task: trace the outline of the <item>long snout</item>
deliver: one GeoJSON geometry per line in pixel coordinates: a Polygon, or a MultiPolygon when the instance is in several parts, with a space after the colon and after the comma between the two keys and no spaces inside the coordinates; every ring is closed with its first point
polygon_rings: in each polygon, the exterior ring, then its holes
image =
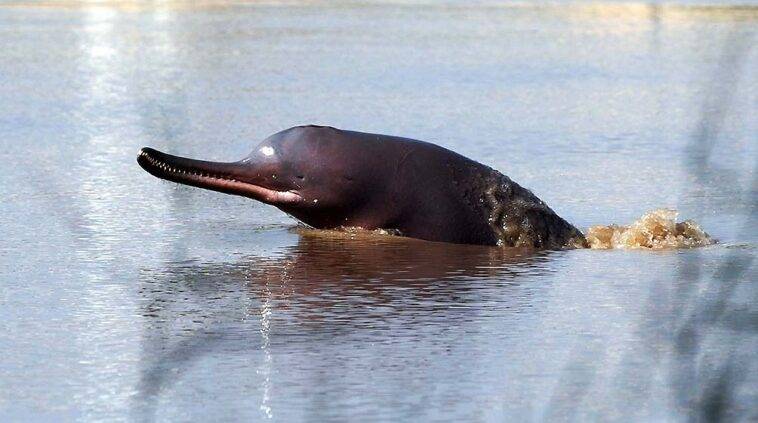
{"type": "Polygon", "coordinates": [[[256,174],[256,169],[252,168],[250,163],[240,162],[216,162],[191,159],[167,154],[151,148],[145,147],[140,150],[137,159],[138,164],[149,173],[159,178],[183,184],[225,193],[247,197],[270,204],[277,205],[302,201],[302,197],[297,192],[276,190],[262,186],[249,176],[256,174]]]}
{"type": "Polygon", "coordinates": [[[189,175],[194,175],[221,178],[233,180],[240,173],[242,165],[238,162],[216,162],[191,159],[164,153],[148,147],[141,149],[137,159],[139,165],[148,172],[157,177],[182,183],[185,182],[184,176],[189,175]]]}

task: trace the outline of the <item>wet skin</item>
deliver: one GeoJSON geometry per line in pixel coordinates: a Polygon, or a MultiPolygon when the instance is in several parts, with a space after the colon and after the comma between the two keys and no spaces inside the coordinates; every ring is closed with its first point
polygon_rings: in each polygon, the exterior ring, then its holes
{"type": "Polygon", "coordinates": [[[207,162],[169,155],[150,148],[143,148],[138,155],[138,163],[150,174],[170,181],[250,198],[272,205],[315,228],[324,229],[355,227],[396,231],[402,235],[426,240],[467,244],[522,246],[541,248],[563,248],[574,238],[584,242],[581,233],[554,213],[534,195],[495,170],[434,144],[398,137],[341,130],[323,126],[299,126],[277,133],[263,141],[248,157],[236,162],[207,162]]]}

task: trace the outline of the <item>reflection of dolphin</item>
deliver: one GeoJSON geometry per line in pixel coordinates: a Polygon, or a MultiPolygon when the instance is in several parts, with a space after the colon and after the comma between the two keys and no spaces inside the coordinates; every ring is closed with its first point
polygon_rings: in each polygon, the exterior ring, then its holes
{"type": "Polygon", "coordinates": [[[531,255],[526,251],[467,245],[424,242],[407,238],[325,231],[300,230],[299,243],[269,257],[252,257],[233,263],[203,264],[174,263],[163,269],[143,272],[140,294],[147,300],[142,309],[146,330],[143,345],[143,367],[135,403],[135,414],[148,420],[156,410],[159,395],[200,358],[208,354],[226,351],[242,351],[250,355],[270,352],[305,344],[318,346],[325,342],[332,343],[360,332],[367,324],[378,323],[400,316],[406,326],[421,324],[427,319],[459,325],[471,324],[471,316],[477,314],[483,294],[508,303],[511,297],[517,298],[514,311],[530,294],[521,292],[515,280],[526,271],[533,275],[544,271],[540,263],[548,259],[547,254],[531,255]],[[339,318],[334,318],[334,307],[340,307],[339,318]]]}
{"type": "Polygon", "coordinates": [[[465,276],[486,278],[512,274],[511,267],[532,263],[545,257],[523,249],[503,249],[471,245],[454,245],[439,243],[427,243],[412,239],[361,232],[351,233],[299,229],[300,238],[298,244],[289,251],[294,259],[288,269],[288,277],[295,279],[301,278],[306,282],[330,282],[349,275],[357,284],[375,285],[379,290],[388,284],[413,285],[465,276]],[[383,282],[377,286],[368,280],[383,282]]]}
{"type": "Polygon", "coordinates": [[[529,191],[493,169],[434,144],[398,137],[341,130],[329,127],[305,126],[287,129],[266,139],[244,160],[228,163],[201,161],[165,154],[150,148],[142,149],[138,157],[139,165],[155,176],[175,182],[247,197],[273,205],[311,226],[322,229],[349,227],[391,230],[409,237],[454,243],[552,248],[579,247],[585,244],[583,235],[529,191]]]}

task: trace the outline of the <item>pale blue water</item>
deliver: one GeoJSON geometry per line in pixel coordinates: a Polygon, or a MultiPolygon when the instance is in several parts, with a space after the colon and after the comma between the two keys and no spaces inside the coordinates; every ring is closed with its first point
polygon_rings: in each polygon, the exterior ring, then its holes
{"type": "Polygon", "coordinates": [[[184,7],[123,3],[119,6],[5,4],[0,7],[0,411],[1,421],[226,421],[230,420],[395,421],[621,421],[756,420],[758,389],[755,256],[758,245],[756,177],[758,96],[756,42],[758,11],[753,5],[708,7],[607,4],[598,6],[470,3],[345,3],[184,7]],[[515,256],[496,249],[413,242],[340,238],[292,231],[295,222],[277,210],[251,201],[162,182],[141,171],[134,158],[145,144],[172,153],[214,160],[239,159],[270,133],[301,123],[327,124],[347,129],[400,135],[435,142],[495,167],[530,189],[576,226],[628,222],[653,208],[670,207],[697,221],[721,243],[704,249],[656,252],[583,250],[515,256]]]}

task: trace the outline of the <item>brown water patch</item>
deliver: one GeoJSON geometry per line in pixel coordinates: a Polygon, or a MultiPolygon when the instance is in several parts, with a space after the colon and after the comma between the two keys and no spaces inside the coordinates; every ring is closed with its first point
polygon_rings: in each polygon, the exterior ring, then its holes
{"type": "Polygon", "coordinates": [[[423,242],[422,240],[402,237],[400,231],[392,229],[366,229],[358,227],[347,227],[343,226],[335,229],[316,229],[304,226],[299,226],[294,230],[302,236],[319,237],[327,239],[354,239],[359,238],[365,240],[379,240],[388,242],[392,242],[398,238],[400,243],[409,240],[423,242]]]}
{"type": "Polygon", "coordinates": [[[660,249],[691,248],[705,246],[715,242],[696,222],[690,220],[675,222],[679,212],[668,209],[657,209],[647,213],[630,225],[626,226],[613,224],[606,226],[601,225],[590,227],[586,234],[586,238],[590,248],[597,249],[660,249]]]}

